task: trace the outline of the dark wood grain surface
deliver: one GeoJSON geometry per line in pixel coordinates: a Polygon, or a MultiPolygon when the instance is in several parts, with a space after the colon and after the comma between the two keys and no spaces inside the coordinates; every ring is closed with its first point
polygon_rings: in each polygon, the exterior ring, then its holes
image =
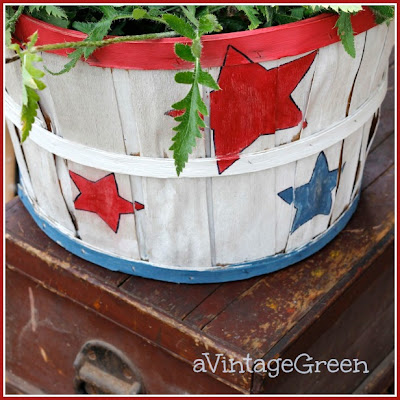
{"type": "Polygon", "coordinates": [[[359,207],[346,228],[329,244],[314,256],[281,271],[243,281],[219,284],[188,285],[160,282],[109,271],[74,256],[50,240],[35,224],[17,198],[7,205],[6,251],[7,255],[7,369],[45,392],[64,393],[71,391],[72,361],[84,339],[96,335],[118,343],[140,366],[150,393],[189,393],[345,393],[357,388],[365,377],[320,375],[311,379],[291,374],[272,381],[262,374],[225,374],[220,368],[213,374],[193,374],[191,366],[195,358],[202,358],[202,353],[222,353],[237,360],[248,355],[266,360],[283,355],[292,356],[306,350],[321,356],[356,356],[369,359],[371,368],[377,367],[393,349],[394,160],[393,85],[393,80],[381,110],[381,122],[367,162],[359,207]],[[72,350],[52,365],[44,361],[40,349],[48,344],[36,342],[41,338],[28,339],[33,327],[29,288],[40,303],[39,311],[48,325],[49,347],[45,353],[57,354],[57,344],[73,343],[72,350]],[[30,361],[29,350],[22,351],[20,346],[29,346],[35,343],[35,357],[30,361]],[[147,347],[145,352],[131,350],[135,347],[147,347]],[[149,377],[149,371],[156,371],[158,379],[149,377]],[[51,384],[46,388],[45,375],[51,384]]]}

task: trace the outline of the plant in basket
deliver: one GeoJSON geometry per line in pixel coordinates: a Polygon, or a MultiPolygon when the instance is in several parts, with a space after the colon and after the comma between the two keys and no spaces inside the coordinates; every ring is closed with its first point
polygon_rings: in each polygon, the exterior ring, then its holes
{"type": "Polygon", "coordinates": [[[104,267],[163,280],[193,283],[241,279],[283,268],[317,251],[342,229],[356,208],[365,160],[379,118],[379,107],[386,90],[386,66],[393,43],[393,6],[258,6],[245,5],[175,6],[60,6],[7,6],[6,37],[8,49],[6,76],[6,110],[21,173],[21,195],[28,208],[47,233],[71,251],[104,267]]]}

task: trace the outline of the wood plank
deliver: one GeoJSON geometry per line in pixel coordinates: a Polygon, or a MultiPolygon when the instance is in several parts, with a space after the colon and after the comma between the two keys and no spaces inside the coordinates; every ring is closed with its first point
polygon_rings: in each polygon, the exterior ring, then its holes
{"type": "Polygon", "coordinates": [[[14,154],[18,165],[18,171],[21,179],[24,185],[26,191],[30,198],[36,201],[36,197],[33,190],[29,173],[26,163],[22,148],[20,144],[20,140],[18,132],[14,124],[13,124],[6,118],[6,124],[10,137],[13,147],[14,154]]]}
{"type": "Polygon", "coordinates": [[[143,188],[144,200],[147,210],[147,239],[151,246],[147,246],[149,261],[161,265],[199,269],[211,267],[211,248],[209,230],[205,179],[167,179],[145,178],[143,188]]]}
{"type": "Polygon", "coordinates": [[[364,173],[365,166],[367,159],[368,154],[368,150],[369,138],[374,137],[377,126],[373,124],[377,116],[376,114],[370,118],[364,126],[362,136],[361,142],[359,159],[353,188],[351,198],[353,199],[360,193],[362,180],[364,173]]]}
{"type": "MultiPolygon", "coordinates": [[[[304,138],[314,134],[327,127],[345,118],[347,109],[348,101],[362,57],[365,40],[365,33],[355,36],[356,58],[351,59],[340,43],[319,49],[315,62],[315,69],[306,114],[307,126],[301,131],[300,138],[304,138]]],[[[302,246],[321,233],[328,227],[332,212],[332,206],[328,214],[319,214],[304,223],[294,231],[292,226],[286,249],[288,251],[302,246]]],[[[293,190],[307,184],[313,175],[314,168],[319,155],[317,154],[297,162],[293,190]]],[[[339,164],[343,142],[339,142],[319,154],[324,154],[330,171],[338,170],[342,167],[339,164]]],[[[293,201],[291,208],[291,213],[293,225],[298,212],[293,201]]],[[[336,189],[331,194],[331,203],[335,203],[336,189]]],[[[357,149],[353,150],[358,154],[357,149]]]]}
{"type": "MultiPolygon", "coordinates": [[[[275,250],[277,254],[286,250],[294,216],[293,211],[293,204],[289,204],[280,197],[276,200],[275,205],[276,213],[279,218],[276,218],[276,225],[275,232],[276,236],[275,241],[275,250]]],[[[290,187],[294,188],[295,184],[296,170],[297,162],[292,162],[275,168],[276,179],[275,180],[275,186],[276,194],[282,193],[290,187]]]]}
{"type": "Polygon", "coordinates": [[[201,302],[198,303],[196,308],[193,309],[184,319],[185,322],[200,329],[201,329],[217,316],[220,313],[233,302],[244,292],[258,281],[260,277],[253,278],[240,281],[228,282],[221,285],[206,298],[201,302]]]}
{"type": "Polygon", "coordinates": [[[229,176],[218,178],[213,178],[212,184],[213,208],[215,232],[216,266],[222,266],[228,264],[249,261],[265,257],[275,253],[275,207],[276,195],[272,189],[275,185],[275,172],[272,168],[264,171],[236,176],[229,176]]]}
{"type": "Polygon", "coordinates": [[[394,73],[394,64],[389,69],[389,79],[387,93],[385,98],[381,106],[380,111],[380,119],[376,136],[374,140],[371,145],[370,152],[375,148],[384,140],[394,132],[394,73]]]}
{"type": "MultiPolygon", "coordinates": [[[[42,99],[43,108],[54,126],[56,134],[73,141],[92,147],[119,153],[126,152],[115,94],[111,70],[91,67],[80,61],[76,67],[66,74],[55,77],[46,76],[46,83],[49,89],[42,99]]],[[[134,259],[140,259],[136,234],[135,215],[131,212],[119,216],[116,228],[114,215],[111,222],[112,226],[96,213],[86,211],[84,207],[79,209],[75,208],[75,217],[80,237],[83,241],[100,249],[116,255],[134,259]]],[[[72,162],[68,162],[68,169],[84,179],[97,182],[111,174],[107,172],[86,167],[72,162]]],[[[133,199],[129,176],[114,174],[116,195],[133,204],[136,199],[133,199]]],[[[62,57],[51,54],[43,54],[44,63],[51,70],[60,70],[66,61],[62,57]]],[[[70,179],[70,189],[65,188],[67,184],[64,180],[64,189],[65,195],[71,195],[75,203],[80,191],[74,178],[75,185],[70,179]]],[[[98,182],[98,186],[103,185],[104,201],[112,201],[114,192],[103,184],[98,182]]]]}
{"type": "Polygon", "coordinates": [[[44,392],[35,386],[27,382],[23,379],[9,371],[6,371],[6,376],[5,380],[6,388],[6,394],[19,394],[17,395],[30,394],[43,395],[44,392]]]}
{"type": "Polygon", "coordinates": [[[366,169],[364,173],[362,185],[363,190],[370,185],[381,175],[384,170],[391,167],[394,163],[394,151],[395,147],[394,138],[393,134],[385,140],[376,148],[369,154],[367,161],[372,164],[380,164],[380,168],[372,169],[366,169]]]}
{"type": "Polygon", "coordinates": [[[395,23],[392,21],[389,26],[386,37],[384,46],[381,52],[377,58],[380,59],[374,74],[374,79],[371,87],[372,93],[376,89],[382,80],[385,73],[387,73],[388,67],[389,58],[393,48],[394,44],[395,37],[394,32],[395,34],[395,23]]]}
{"type": "MultiPolygon", "coordinates": [[[[299,139],[303,127],[307,124],[306,119],[306,112],[311,92],[311,88],[314,78],[316,63],[315,59],[291,95],[298,108],[302,112],[302,116],[301,120],[296,127],[281,131],[277,130],[275,134],[276,138],[275,144],[278,145],[287,143],[299,139]]],[[[276,214],[280,218],[276,218],[275,233],[275,253],[279,253],[285,250],[289,238],[292,221],[292,206],[288,204],[280,199],[276,199],[275,204],[275,210],[276,214]]],[[[281,192],[290,187],[294,187],[295,183],[296,162],[295,162],[275,168],[275,190],[276,194],[281,192]]],[[[289,61],[295,57],[289,57],[283,60],[289,61]]],[[[278,70],[278,81],[279,79],[279,68],[278,70]]]]}
{"type": "Polygon", "coordinates": [[[131,277],[120,286],[120,290],[137,299],[142,301],[151,306],[155,307],[180,320],[184,319],[197,305],[202,303],[209,296],[221,285],[217,284],[191,285],[178,284],[166,282],[160,282],[148,279],[137,277],[131,277]]]}
{"type": "MultiPolygon", "coordinates": [[[[310,53],[257,64],[253,63],[243,65],[237,62],[247,57],[237,49],[228,48],[226,61],[219,76],[219,81],[222,91],[211,94],[211,126],[213,130],[214,144],[224,149],[223,154],[215,153],[220,157],[235,157],[239,154],[252,153],[274,147],[291,141],[298,136],[304,121],[302,111],[305,110],[313,74],[314,53],[310,53]],[[227,107],[228,101],[232,101],[233,107],[227,107]],[[257,119],[251,118],[252,114],[258,114],[257,119]],[[234,65],[230,65],[230,59],[234,60],[234,65]]],[[[277,205],[275,186],[280,184],[280,174],[277,178],[275,168],[255,173],[212,179],[212,195],[215,235],[216,265],[222,265],[258,259],[277,253],[285,247],[276,243],[276,239],[287,235],[285,224],[278,224],[276,217],[281,210],[277,205]],[[240,242],[237,239],[237,232],[243,232],[240,242]]],[[[220,172],[229,167],[233,170],[240,165],[221,160],[220,172]]]]}
{"type": "MultiPolygon", "coordinates": [[[[311,85],[312,87],[317,61],[316,63],[317,55],[316,58],[304,75],[290,96],[298,108],[302,113],[302,118],[295,127],[282,130],[277,130],[275,136],[275,146],[285,144],[300,138],[300,134],[305,124],[307,124],[306,119],[306,113],[307,107],[311,93],[311,85]]],[[[281,68],[283,65],[312,53],[306,53],[299,56],[287,57],[279,60],[278,77],[278,81],[284,82],[286,77],[282,76],[281,68]]]]}
{"type": "MultiPolygon", "coordinates": [[[[132,115],[134,108],[131,97],[131,92],[129,78],[129,71],[117,69],[111,69],[112,77],[121,126],[125,145],[126,153],[133,155],[141,155],[140,139],[138,133],[137,122],[132,115]]],[[[136,231],[138,239],[139,252],[141,260],[148,260],[146,232],[147,232],[147,210],[146,207],[135,215],[136,231]]],[[[133,196],[138,203],[145,204],[143,192],[143,182],[141,177],[129,176],[133,196]]]]}
{"type": "Polygon", "coordinates": [[[394,359],[395,355],[393,349],[385,358],[365,380],[360,385],[354,392],[354,394],[385,394],[390,385],[392,385],[394,381],[394,359]]]}
{"type": "MultiPolygon", "coordinates": [[[[72,221],[64,200],[57,177],[56,169],[53,155],[44,150],[28,139],[21,145],[29,175],[31,184],[35,197],[34,199],[45,214],[50,219],[59,223],[72,234],[76,233],[75,227],[72,221]]],[[[19,62],[6,64],[6,87],[7,91],[18,104],[22,104],[21,77],[21,70],[19,62]]],[[[27,173],[23,172],[23,180],[29,185],[27,173]]],[[[38,109],[38,118],[44,122],[44,117],[38,109]]],[[[22,161],[21,168],[23,171],[25,166],[22,161]]],[[[17,146],[17,141],[14,139],[14,146],[17,146]]],[[[11,55],[10,50],[5,53],[11,55]]],[[[30,191],[30,187],[28,187],[28,192],[30,191]]],[[[20,153],[17,149],[16,153],[20,153]]]]}
{"type": "Polygon", "coordinates": [[[285,249],[286,253],[304,245],[327,229],[332,211],[332,204],[334,204],[336,194],[335,190],[337,182],[333,182],[330,186],[326,183],[331,175],[330,181],[337,181],[337,177],[341,168],[339,164],[342,145],[343,141],[328,148],[322,152],[298,161],[296,165],[296,174],[294,187],[292,188],[294,201],[291,204],[291,228],[290,235],[285,249]],[[310,210],[310,215],[303,212],[304,218],[302,218],[301,208],[295,207],[295,201],[297,197],[299,200],[299,204],[304,205],[305,209],[310,210]],[[320,192],[316,192],[316,188],[320,185],[320,179],[324,179],[321,181],[322,189],[320,192]],[[308,185],[311,185],[309,191],[317,194],[314,196],[308,194],[308,185]],[[329,188],[331,188],[331,199],[327,198],[329,188]],[[300,198],[302,189],[305,194],[304,198],[300,198]],[[320,208],[314,211],[316,207],[320,208]]]}
{"type": "MultiPolygon", "coordinates": [[[[330,223],[334,223],[346,208],[351,200],[354,186],[362,170],[363,160],[371,139],[370,126],[370,122],[343,141],[343,146],[341,156],[341,165],[345,167],[341,172],[337,190],[330,223]]],[[[371,71],[376,71],[380,58],[375,56],[383,50],[382,43],[385,43],[388,28],[384,23],[370,30],[365,33],[365,40],[360,63],[350,94],[346,115],[351,115],[355,112],[366,102],[373,92],[371,90],[374,79],[371,75],[371,71]]]]}
{"type": "Polygon", "coordinates": [[[4,133],[5,137],[5,202],[7,202],[13,198],[16,194],[16,161],[13,149],[13,147],[10,135],[9,130],[6,123],[6,128],[4,133]]]}
{"type": "Polygon", "coordinates": [[[337,187],[331,215],[330,225],[336,221],[349,206],[356,176],[357,168],[359,164],[359,159],[363,133],[365,128],[363,127],[353,133],[347,138],[343,142],[340,161],[341,170],[338,179],[338,183],[337,187]]]}
{"type": "MultiPolygon", "coordinates": [[[[367,33],[367,39],[365,49],[365,57],[359,71],[358,78],[359,82],[356,82],[351,100],[354,104],[350,104],[350,112],[353,112],[362,102],[365,97],[370,93],[374,93],[383,80],[388,78],[386,74],[388,70],[388,64],[389,58],[394,42],[394,27],[392,23],[389,27],[382,24],[382,27],[375,28],[367,33]],[[377,47],[377,43],[384,43],[383,48],[382,45],[377,47]]],[[[352,199],[358,194],[361,189],[363,172],[367,155],[371,145],[371,139],[373,140],[377,127],[373,118],[372,122],[365,124],[361,146],[360,159],[352,195],[352,199]]]]}
{"type": "Polygon", "coordinates": [[[350,93],[358,71],[363,54],[365,39],[365,33],[355,36],[356,57],[354,59],[349,56],[340,43],[335,44],[319,49],[315,62],[315,71],[312,83],[310,96],[306,112],[307,126],[301,131],[301,138],[305,138],[338,121],[345,117],[350,93]]]}
{"type": "MultiPolygon", "coordinates": [[[[131,177],[132,188],[139,194],[138,201],[146,205],[140,216],[140,231],[142,257],[153,263],[178,267],[203,268],[211,266],[211,256],[206,188],[205,179],[172,179],[164,180],[160,179],[131,177]]],[[[176,84],[174,80],[175,71],[133,71],[113,70],[113,80],[120,109],[120,116],[127,153],[147,157],[172,158],[171,144],[174,133],[173,128],[176,124],[171,113],[171,105],[185,96],[189,86],[176,84]]],[[[190,157],[205,157],[205,138],[197,139],[197,145],[190,157]]]]}
{"type": "MultiPolygon", "coordinates": [[[[308,315],[295,327],[293,332],[282,339],[263,359],[267,360],[272,358],[278,353],[279,357],[293,359],[303,352],[307,352],[316,360],[355,358],[366,361],[370,373],[380,362],[384,354],[388,353],[393,346],[394,311],[393,306],[393,263],[394,251],[393,241],[371,265],[361,265],[349,274],[316,306],[316,310],[308,315]],[[375,301],[378,296],[381,301],[375,301]],[[384,325],[386,330],[381,330],[384,325]]],[[[266,376],[261,387],[255,382],[258,391],[269,393],[351,393],[367,375],[363,374],[345,374],[340,372],[333,374],[329,373],[322,367],[317,379],[312,375],[289,374],[285,376],[281,375],[272,380],[266,376]]],[[[255,380],[259,379],[258,375],[255,380]]]]}
{"type": "Polygon", "coordinates": [[[391,168],[363,193],[358,210],[348,225],[336,239],[312,257],[295,266],[264,277],[208,324],[203,330],[207,334],[217,337],[258,357],[263,355],[284,335],[344,276],[349,272],[362,255],[380,245],[381,240],[387,235],[391,234],[393,227],[393,168],[391,168]],[[229,337],[234,329],[236,334],[229,337]]]}
{"type": "MultiPolygon", "coordinates": [[[[54,157],[60,188],[66,204],[69,213],[74,224],[77,230],[77,223],[75,214],[74,199],[71,186],[68,165],[68,161],[58,156],[52,156],[54,157]]],[[[40,93],[39,107],[44,120],[45,120],[47,129],[57,135],[57,123],[56,125],[57,117],[50,90],[46,89],[40,93]]],[[[44,78],[45,81],[48,78],[44,78]]]]}
{"type": "Polygon", "coordinates": [[[348,113],[351,115],[374,93],[373,88],[374,88],[375,74],[380,60],[379,56],[383,50],[384,45],[388,32],[388,28],[386,24],[380,24],[365,33],[365,44],[359,69],[352,89],[348,113]]]}

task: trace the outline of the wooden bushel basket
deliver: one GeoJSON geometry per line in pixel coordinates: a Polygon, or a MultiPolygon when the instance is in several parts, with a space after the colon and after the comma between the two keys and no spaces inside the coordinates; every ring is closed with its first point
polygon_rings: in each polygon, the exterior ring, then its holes
{"type": "MultiPolygon", "coordinates": [[[[334,27],[337,16],[326,14],[296,23],[252,31],[206,36],[204,40],[202,64],[218,81],[223,90],[214,92],[202,87],[203,97],[209,110],[204,133],[180,178],[176,174],[170,148],[176,111],[171,110],[171,104],[184,97],[189,87],[174,83],[174,70],[192,67],[175,56],[172,45],[181,38],[117,44],[102,48],[65,75],[45,77],[47,88],[41,93],[40,114],[27,141],[21,145],[19,140],[21,92],[19,63],[7,64],[5,106],[7,120],[20,170],[20,197],[36,222],[55,241],[76,255],[109,269],[166,281],[190,283],[219,282],[243,279],[281,269],[315,253],[338,234],[353,214],[358,202],[364,165],[379,118],[379,107],[386,93],[388,60],[394,41],[393,24],[375,26],[373,14],[367,9],[354,16],[356,59],[345,52],[334,27]]],[[[38,31],[40,44],[83,39],[85,35],[22,16],[16,28],[15,38],[24,42],[32,32],[38,31]]],[[[51,70],[60,70],[65,63],[66,51],[42,54],[46,66],[51,70]]]]}

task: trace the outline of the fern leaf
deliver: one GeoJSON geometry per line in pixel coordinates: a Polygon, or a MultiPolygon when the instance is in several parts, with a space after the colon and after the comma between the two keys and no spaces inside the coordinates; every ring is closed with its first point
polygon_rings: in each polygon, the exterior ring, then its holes
{"type": "Polygon", "coordinates": [[[236,5],[236,7],[239,11],[243,11],[249,20],[250,22],[249,28],[250,30],[255,29],[261,24],[261,21],[257,18],[258,10],[253,6],[242,6],[236,5]]]}
{"type": "Polygon", "coordinates": [[[192,149],[196,146],[196,138],[201,138],[202,136],[199,128],[205,126],[203,121],[198,114],[207,115],[207,109],[200,95],[199,87],[196,80],[185,98],[179,102],[172,105],[173,109],[185,110],[184,114],[177,117],[175,119],[179,124],[173,128],[177,133],[172,139],[173,144],[170,148],[174,153],[175,165],[178,176],[179,176],[188,160],[188,156],[192,153],[192,149]]]}
{"type": "Polygon", "coordinates": [[[39,96],[35,90],[42,90],[47,86],[40,80],[44,76],[44,72],[38,69],[34,64],[43,60],[38,54],[28,52],[30,51],[38,39],[37,32],[29,38],[31,40],[26,44],[27,52],[23,53],[21,57],[22,82],[23,86],[21,121],[22,125],[21,133],[22,132],[21,142],[25,141],[31,131],[32,125],[37,114],[39,96]]]}
{"type": "Polygon", "coordinates": [[[351,22],[351,14],[346,12],[341,12],[337,21],[336,26],[338,30],[338,34],[344,47],[346,51],[351,57],[355,58],[356,53],[355,48],[354,35],[353,28],[351,22]]]}
{"type": "Polygon", "coordinates": [[[30,132],[37,113],[39,97],[35,90],[30,87],[25,87],[27,101],[22,107],[21,117],[22,127],[21,131],[22,135],[21,138],[21,142],[24,142],[27,138],[30,132]]]}

